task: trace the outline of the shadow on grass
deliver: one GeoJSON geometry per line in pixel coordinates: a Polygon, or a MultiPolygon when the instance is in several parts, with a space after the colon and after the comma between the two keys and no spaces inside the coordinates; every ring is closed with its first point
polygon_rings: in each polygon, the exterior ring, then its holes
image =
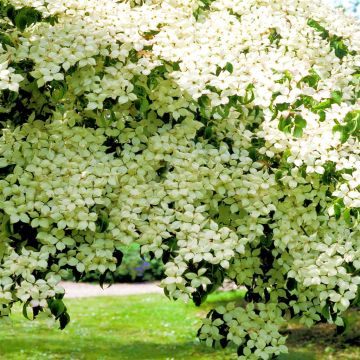
{"type": "MultiPolygon", "coordinates": [[[[243,295],[236,292],[225,294],[212,294],[206,303],[196,309],[192,305],[174,304],[156,295],[146,298],[142,297],[97,299],[77,300],[69,301],[71,310],[75,315],[68,328],[61,332],[55,329],[49,329],[45,322],[27,322],[22,319],[21,314],[17,314],[11,324],[0,326],[0,360],[133,360],[230,360],[237,359],[235,346],[225,350],[213,349],[194,341],[197,328],[200,326],[199,313],[203,316],[212,307],[232,301],[243,304],[243,295]]],[[[284,333],[288,336],[289,354],[280,356],[278,360],[351,360],[360,359],[360,350],[358,346],[360,341],[360,312],[354,308],[347,315],[351,321],[351,330],[340,337],[336,337],[334,326],[324,324],[309,329],[292,320],[284,333]]]]}
{"type": "Polygon", "coordinates": [[[313,353],[310,352],[300,351],[296,352],[291,352],[288,354],[283,354],[278,357],[278,360],[315,360],[317,359],[313,353]]]}
{"type": "Polygon", "coordinates": [[[163,343],[135,341],[131,342],[112,341],[110,342],[103,338],[96,338],[84,339],[81,341],[72,342],[68,340],[60,341],[46,338],[42,339],[34,338],[29,339],[23,338],[14,339],[0,340],[0,354],[6,353],[6,357],[0,356],[1,359],[44,359],[51,353],[51,359],[68,360],[66,359],[79,360],[142,360],[189,359],[206,359],[227,360],[236,359],[234,348],[225,351],[221,350],[217,351],[207,347],[203,344],[191,342],[163,343]],[[18,357],[21,352],[24,357],[18,357]],[[23,349],[27,349],[24,353],[23,349]]]}
{"type": "MultiPolygon", "coordinates": [[[[80,342],[58,341],[47,339],[23,339],[15,341],[9,340],[5,344],[0,339],[0,349],[4,346],[8,346],[11,351],[7,350],[5,359],[32,359],[41,360],[46,358],[66,360],[151,360],[180,359],[184,360],[189,359],[233,360],[237,359],[235,346],[226,350],[218,349],[218,351],[209,348],[202,344],[192,342],[188,342],[168,344],[136,341],[128,343],[123,343],[109,342],[102,338],[93,338],[80,342]],[[24,357],[16,357],[24,348],[33,350],[23,353],[24,357]]],[[[281,355],[277,360],[316,360],[315,356],[312,352],[304,351],[293,351],[288,354],[281,355]]]]}
{"type": "MultiPolygon", "coordinates": [[[[20,357],[16,357],[22,349],[33,349],[23,353],[25,359],[32,359],[41,360],[47,358],[51,353],[51,359],[72,360],[167,360],[177,359],[188,360],[192,359],[233,360],[237,359],[236,353],[236,349],[232,347],[226,350],[213,350],[202,344],[192,342],[188,342],[168,344],[136,341],[128,343],[115,342],[113,341],[109,342],[101,338],[94,338],[74,343],[67,341],[62,341],[46,339],[40,341],[37,339],[6,340],[6,344],[0,339],[0,351],[3,345],[10,347],[12,351],[6,350],[7,355],[6,359],[17,359],[20,357]]],[[[304,351],[299,351],[281,355],[277,360],[317,360],[312,353],[304,351]]]]}
{"type": "Polygon", "coordinates": [[[328,324],[319,324],[311,328],[304,327],[295,322],[290,323],[287,330],[283,333],[288,335],[287,345],[294,348],[306,345],[316,345],[317,348],[324,349],[330,347],[341,350],[349,346],[360,347],[360,309],[353,308],[347,311],[344,316],[348,325],[344,333],[340,335],[336,333],[336,326],[328,324]]]}

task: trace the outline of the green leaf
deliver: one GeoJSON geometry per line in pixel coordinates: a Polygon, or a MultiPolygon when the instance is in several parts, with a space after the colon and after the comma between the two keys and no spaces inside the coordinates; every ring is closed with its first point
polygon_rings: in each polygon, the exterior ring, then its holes
{"type": "Polygon", "coordinates": [[[284,176],[282,171],[281,170],[277,170],[279,171],[276,171],[275,176],[275,180],[278,182],[280,182],[281,178],[284,176]]]}
{"type": "Polygon", "coordinates": [[[122,262],[123,256],[123,252],[117,249],[115,249],[113,253],[113,255],[116,259],[117,263],[117,266],[120,266],[122,262]]]}
{"type": "Polygon", "coordinates": [[[346,131],[343,130],[341,133],[340,138],[341,143],[345,143],[350,137],[350,133],[349,135],[346,131]]]}
{"type": "Polygon", "coordinates": [[[286,285],[287,289],[290,291],[291,291],[297,288],[297,281],[293,278],[288,278],[286,285]]]}
{"type": "Polygon", "coordinates": [[[108,214],[103,210],[100,210],[98,214],[98,218],[96,222],[97,227],[97,231],[101,233],[105,231],[108,228],[109,224],[108,214]]]}
{"type": "Polygon", "coordinates": [[[317,74],[315,70],[311,69],[310,71],[310,75],[306,76],[300,80],[302,82],[315,89],[317,88],[318,84],[321,79],[319,75],[317,74]]]}
{"type": "Polygon", "coordinates": [[[56,319],[60,317],[66,310],[66,306],[65,305],[61,299],[57,299],[53,300],[47,301],[50,309],[52,313],[55,317],[56,319]]]}
{"type": "Polygon", "coordinates": [[[313,28],[317,31],[321,33],[322,34],[320,34],[323,39],[327,39],[329,36],[329,31],[324,28],[324,27],[320,25],[320,23],[313,19],[309,19],[307,23],[309,26],[313,28]]]}
{"type": "Polygon", "coordinates": [[[306,95],[300,95],[298,99],[295,102],[292,107],[294,109],[296,109],[302,105],[304,105],[305,108],[310,109],[314,109],[312,108],[318,104],[318,103],[315,99],[310,96],[306,95]]]}
{"type": "Polygon", "coordinates": [[[223,204],[221,206],[220,204],[218,211],[219,215],[219,219],[227,220],[231,215],[230,206],[223,204]]]}
{"type": "Polygon", "coordinates": [[[10,37],[3,33],[0,33],[0,42],[4,50],[7,50],[7,46],[14,47],[14,44],[10,38],[10,37]]]}
{"type": "Polygon", "coordinates": [[[156,77],[154,76],[149,76],[147,80],[147,85],[150,90],[154,90],[158,84],[158,81],[156,77]]]}
{"type": "Polygon", "coordinates": [[[205,139],[210,139],[212,137],[213,133],[213,127],[211,126],[207,126],[204,131],[204,135],[205,139]]]}
{"type": "Polygon", "coordinates": [[[110,271],[108,268],[105,272],[100,275],[99,280],[99,284],[102,290],[103,289],[104,291],[104,284],[106,280],[106,278],[108,274],[110,271]]]}
{"type": "Polygon", "coordinates": [[[331,107],[332,103],[331,99],[327,99],[313,106],[313,110],[323,110],[331,107]]]}
{"type": "Polygon", "coordinates": [[[270,30],[270,34],[268,38],[271,44],[279,45],[279,43],[282,38],[282,37],[277,31],[275,28],[271,28],[270,30]]]}
{"type": "Polygon", "coordinates": [[[326,115],[325,111],[321,110],[321,112],[320,110],[318,114],[319,116],[319,120],[320,122],[324,122],[326,119],[326,115]]]}
{"type": "Polygon", "coordinates": [[[178,62],[172,62],[173,71],[180,71],[180,63],[178,62]]]}
{"type": "Polygon", "coordinates": [[[205,10],[209,10],[210,8],[211,3],[216,0],[200,0],[201,5],[202,3],[201,8],[205,10]]]}
{"type": "Polygon", "coordinates": [[[334,91],[332,92],[331,93],[331,101],[332,99],[333,103],[335,103],[340,105],[342,101],[342,92],[340,91],[334,91]]]}
{"type": "Polygon", "coordinates": [[[10,217],[8,215],[4,215],[3,218],[1,226],[2,228],[2,232],[3,232],[5,236],[9,236],[13,234],[14,232],[13,225],[10,220],[10,217]]]}
{"type": "Polygon", "coordinates": [[[198,99],[198,103],[201,108],[205,108],[209,106],[210,104],[210,100],[208,96],[207,95],[203,95],[198,99]]]}
{"type": "Polygon", "coordinates": [[[59,20],[58,15],[51,15],[44,19],[44,21],[48,23],[53,26],[57,23],[59,22],[59,20]]]}
{"type": "Polygon", "coordinates": [[[64,312],[64,314],[63,312],[59,318],[60,328],[60,330],[62,330],[67,326],[70,321],[70,317],[68,313],[67,312],[64,312]]]}
{"type": "Polygon", "coordinates": [[[326,304],[321,310],[321,313],[326,320],[329,320],[331,318],[330,309],[330,304],[326,304]]]}
{"type": "Polygon", "coordinates": [[[290,103],[279,103],[275,105],[275,108],[279,111],[284,111],[289,109],[290,105],[290,103]]]}
{"type": "Polygon", "coordinates": [[[67,91],[67,84],[63,81],[52,81],[50,85],[51,89],[50,91],[51,95],[51,99],[56,102],[57,102],[63,98],[67,91]]]}
{"type": "Polygon", "coordinates": [[[246,95],[243,97],[239,97],[240,102],[244,105],[247,105],[251,103],[255,98],[254,90],[254,86],[253,84],[249,84],[246,88],[246,95]]]}
{"type": "Polygon", "coordinates": [[[165,178],[165,177],[169,170],[169,166],[168,162],[161,161],[160,164],[161,165],[156,171],[156,172],[160,179],[161,178],[165,178]]]}
{"type": "Polygon", "coordinates": [[[302,137],[303,133],[303,128],[301,127],[296,126],[294,127],[293,136],[297,138],[298,138],[302,137]]]}
{"type": "Polygon", "coordinates": [[[150,104],[148,100],[146,99],[148,98],[142,98],[140,101],[140,112],[145,113],[149,110],[150,106],[150,104]]]}
{"type": "Polygon", "coordinates": [[[55,299],[62,300],[64,298],[65,294],[66,293],[58,293],[55,295],[55,299]]]}
{"type": "Polygon", "coordinates": [[[170,296],[170,294],[169,290],[165,287],[163,290],[166,297],[170,300],[172,300],[170,296]]]}
{"type": "Polygon", "coordinates": [[[283,117],[281,117],[279,121],[278,128],[281,131],[289,133],[293,124],[290,116],[289,116],[285,118],[283,117]]]}
{"type": "Polygon", "coordinates": [[[31,300],[30,299],[26,301],[23,306],[22,313],[25,318],[29,320],[31,320],[28,315],[27,311],[27,307],[29,306],[31,300]]]}
{"type": "Polygon", "coordinates": [[[295,118],[294,122],[297,127],[301,128],[305,128],[307,124],[306,120],[299,115],[296,115],[295,118]]]}
{"type": "Polygon", "coordinates": [[[345,221],[349,226],[352,225],[351,210],[350,208],[346,208],[343,213],[343,216],[345,221]]]}
{"type": "Polygon", "coordinates": [[[17,12],[14,6],[10,5],[8,5],[6,9],[6,14],[8,18],[12,21],[13,25],[15,25],[16,27],[15,21],[15,17],[17,13],[17,12]]]}
{"type": "Polygon", "coordinates": [[[341,335],[345,333],[348,327],[349,323],[348,319],[346,317],[342,317],[343,323],[343,325],[339,326],[336,327],[336,333],[337,335],[341,335]]]}
{"type": "Polygon", "coordinates": [[[344,204],[342,199],[337,199],[334,203],[334,210],[335,218],[338,219],[341,217],[341,214],[344,207],[344,204]]]}
{"type": "Polygon", "coordinates": [[[233,72],[233,65],[231,63],[227,62],[224,68],[224,70],[227,70],[231,75],[233,72]]]}
{"type": "Polygon", "coordinates": [[[219,66],[216,67],[215,75],[218,76],[219,76],[222,70],[223,69],[219,66]]]}
{"type": "Polygon", "coordinates": [[[16,26],[21,32],[24,31],[27,25],[28,24],[26,15],[19,13],[15,18],[15,24],[16,26]]]}
{"type": "Polygon", "coordinates": [[[351,305],[354,306],[360,306],[360,285],[358,285],[356,296],[351,302],[351,305]]]}
{"type": "Polygon", "coordinates": [[[334,133],[335,131],[340,132],[340,139],[342,143],[346,142],[350,137],[350,136],[354,136],[359,139],[360,139],[360,110],[356,110],[347,113],[344,120],[344,125],[341,125],[338,121],[337,123],[333,128],[334,133]]]}
{"type": "Polygon", "coordinates": [[[330,42],[330,47],[335,51],[335,55],[339,58],[341,59],[347,55],[349,54],[349,50],[347,46],[343,41],[342,38],[335,35],[336,36],[331,37],[330,42]]]}
{"type": "Polygon", "coordinates": [[[339,59],[343,59],[346,55],[351,55],[353,56],[357,54],[356,51],[350,51],[348,47],[344,42],[342,37],[335,35],[330,35],[329,31],[327,30],[317,22],[317,21],[313,19],[309,19],[307,23],[310,27],[314,28],[317,32],[320,32],[320,36],[325,40],[328,40],[330,44],[330,49],[334,50],[335,54],[339,59]]]}

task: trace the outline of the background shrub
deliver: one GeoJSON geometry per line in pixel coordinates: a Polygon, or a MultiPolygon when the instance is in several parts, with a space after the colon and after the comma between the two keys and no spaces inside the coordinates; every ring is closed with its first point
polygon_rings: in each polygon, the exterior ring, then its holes
{"type": "MultiPolygon", "coordinates": [[[[122,247],[121,250],[123,252],[124,256],[122,263],[113,273],[107,272],[104,279],[99,271],[89,272],[82,277],[80,281],[85,282],[94,282],[98,283],[103,280],[106,283],[140,282],[161,280],[164,274],[163,263],[157,259],[150,260],[148,256],[144,257],[140,257],[140,246],[135,243],[127,247],[122,247]]],[[[74,276],[70,273],[63,276],[64,280],[75,280],[74,276]]]]}

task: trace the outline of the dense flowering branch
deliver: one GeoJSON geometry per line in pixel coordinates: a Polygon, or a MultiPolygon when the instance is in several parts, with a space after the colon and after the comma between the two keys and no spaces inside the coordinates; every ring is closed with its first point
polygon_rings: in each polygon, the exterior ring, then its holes
{"type": "Polygon", "coordinates": [[[341,315],[350,305],[359,302],[360,238],[360,54],[360,25],[355,19],[316,0],[216,0],[147,0],[143,1],[41,0],[0,1],[0,93],[2,134],[0,138],[0,315],[8,316],[15,302],[23,303],[25,317],[51,313],[64,328],[69,320],[59,280],[69,269],[77,279],[94,270],[104,275],[116,271],[122,260],[121,247],[136,242],[140,244],[142,253],[161,259],[165,265],[164,292],[172,299],[192,300],[198,305],[227,278],[247,288],[246,308],[230,305],[211,310],[197,335],[209,345],[236,343],[240,359],[268,359],[286,350],[285,339],[280,330],[287,318],[297,317],[308,327],[323,320],[343,327],[341,315]]]}

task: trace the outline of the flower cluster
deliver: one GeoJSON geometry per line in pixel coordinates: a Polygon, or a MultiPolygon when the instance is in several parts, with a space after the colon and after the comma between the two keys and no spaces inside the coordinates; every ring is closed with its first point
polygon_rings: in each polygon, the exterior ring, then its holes
{"type": "Polygon", "coordinates": [[[19,83],[24,79],[21,75],[15,73],[15,69],[8,66],[8,61],[6,61],[1,55],[0,57],[0,61],[5,60],[5,61],[0,63],[0,90],[3,90],[18,91],[19,87],[19,83]]]}
{"type": "Polygon", "coordinates": [[[104,277],[117,270],[123,255],[119,249],[135,242],[141,246],[141,252],[164,261],[165,277],[161,283],[166,295],[175,299],[192,300],[198,305],[227,278],[247,289],[245,308],[232,305],[211,310],[199,332],[199,337],[209,345],[236,343],[240,359],[268,359],[286,351],[285,338],[279,332],[286,318],[297,316],[307,327],[324,320],[342,327],[341,313],[360,300],[360,25],[355,19],[319,0],[146,0],[142,1],[42,0],[0,0],[1,29],[0,70],[1,133],[0,142],[0,316],[9,315],[13,304],[21,301],[36,316],[41,312],[52,313],[63,328],[69,320],[59,282],[64,272],[72,271],[76,279],[92,271],[99,271],[104,277]]]}
{"type": "Polygon", "coordinates": [[[238,360],[251,359],[269,359],[274,355],[278,355],[283,352],[288,352],[285,345],[286,338],[279,333],[279,327],[283,325],[284,321],[281,316],[281,310],[273,303],[267,304],[259,303],[255,305],[253,303],[249,303],[246,308],[236,307],[233,303],[229,303],[226,307],[220,306],[211,311],[207,318],[203,319],[203,324],[199,332],[199,338],[206,341],[207,344],[211,346],[214,341],[223,341],[225,344],[230,341],[241,347],[241,351],[238,351],[238,360]]]}

